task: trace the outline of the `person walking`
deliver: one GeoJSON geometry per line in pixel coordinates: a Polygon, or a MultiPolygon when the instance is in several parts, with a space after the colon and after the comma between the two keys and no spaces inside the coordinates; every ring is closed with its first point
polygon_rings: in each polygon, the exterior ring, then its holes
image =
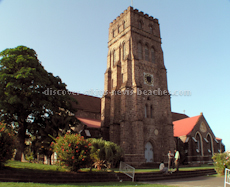
{"type": "Polygon", "coordinates": [[[168,156],[168,170],[169,172],[172,166],[173,168],[173,161],[174,155],[175,154],[171,153],[171,151],[169,151],[168,156]]]}
{"type": "Polygon", "coordinates": [[[180,155],[178,150],[175,150],[175,158],[174,156],[175,161],[175,165],[176,169],[175,172],[178,172],[179,170],[179,165],[180,155]]]}

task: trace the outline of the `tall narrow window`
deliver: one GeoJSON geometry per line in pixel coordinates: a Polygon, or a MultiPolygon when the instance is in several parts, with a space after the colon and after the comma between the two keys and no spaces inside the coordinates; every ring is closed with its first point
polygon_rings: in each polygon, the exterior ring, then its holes
{"type": "Polygon", "coordinates": [[[195,138],[197,141],[197,149],[196,150],[198,154],[203,156],[203,151],[202,142],[202,138],[200,134],[198,133],[196,133],[195,138]]]}
{"type": "Polygon", "coordinates": [[[144,110],[145,114],[145,118],[147,118],[147,105],[145,105],[145,112],[144,110]]]}
{"type": "Polygon", "coordinates": [[[148,61],[149,61],[149,50],[147,45],[145,45],[145,60],[148,61]]]}
{"type": "Polygon", "coordinates": [[[115,31],[113,29],[112,34],[112,36],[115,37],[115,31]]]}
{"type": "Polygon", "coordinates": [[[121,74],[121,83],[125,82],[124,81],[123,78],[123,74],[121,74]]]}
{"type": "Polygon", "coordinates": [[[142,58],[142,44],[140,43],[138,43],[138,57],[140,61],[142,58]]]}
{"type": "Polygon", "coordinates": [[[155,49],[151,48],[151,62],[154,63],[155,63],[155,55],[154,50],[155,49]]]}
{"type": "Polygon", "coordinates": [[[120,26],[118,24],[118,33],[120,33],[120,26]]]}
{"type": "Polygon", "coordinates": [[[115,65],[116,59],[116,53],[114,49],[113,54],[113,65],[115,65]]]}
{"type": "Polygon", "coordinates": [[[212,142],[210,134],[208,134],[207,137],[208,143],[207,141],[208,145],[207,148],[208,146],[208,154],[212,155],[213,153],[212,154],[213,151],[212,146],[212,142]]]}
{"type": "Polygon", "coordinates": [[[139,22],[139,26],[138,24],[140,30],[141,28],[142,30],[142,24],[140,20],[139,22]]]}
{"type": "Polygon", "coordinates": [[[151,35],[153,32],[153,28],[154,27],[150,26],[150,31],[151,35]]]}
{"type": "Polygon", "coordinates": [[[153,118],[153,108],[151,104],[150,111],[150,117],[153,118]]]}
{"type": "Polygon", "coordinates": [[[125,20],[123,23],[123,30],[125,30],[125,20]]]}
{"type": "Polygon", "coordinates": [[[122,59],[125,60],[126,53],[125,42],[123,45],[122,55],[122,59]]]}

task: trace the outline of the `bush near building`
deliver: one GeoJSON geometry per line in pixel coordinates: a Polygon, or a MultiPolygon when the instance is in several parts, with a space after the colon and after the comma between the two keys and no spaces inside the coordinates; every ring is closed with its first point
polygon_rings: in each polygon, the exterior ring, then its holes
{"type": "Polygon", "coordinates": [[[224,175],[225,171],[225,168],[228,168],[229,170],[230,166],[230,152],[226,152],[222,153],[215,153],[213,157],[211,158],[213,159],[216,172],[221,175],[224,175]]]}
{"type": "Polygon", "coordinates": [[[91,144],[88,140],[84,139],[84,137],[77,134],[72,134],[68,133],[64,136],[60,136],[55,139],[56,140],[55,144],[53,141],[51,144],[53,151],[57,153],[57,158],[60,162],[61,165],[66,167],[72,171],[78,171],[80,168],[85,167],[91,162],[90,153],[90,148],[91,144]]]}
{"type": "Polygon", "coordinates": [[[99,170],[103,168],[109,168],[118,166],[119,163],[122,158],[122,151],[120,147],[116,144],[112,142],[100,139],[91,138],[90,141],[92,143],[91,152],[91,157],[94,163],[93,165],[99,170]]]}

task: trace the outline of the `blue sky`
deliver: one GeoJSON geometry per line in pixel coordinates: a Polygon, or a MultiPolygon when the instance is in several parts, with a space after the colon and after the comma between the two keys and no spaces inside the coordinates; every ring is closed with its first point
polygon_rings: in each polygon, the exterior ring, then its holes
{"type": "MultiPolygon", "coordinates": [[[[189,116],[194,116],[198,115],[202,112],[213,131],[216,136],[222,138],[227,150],[230,150],[230,128],[229,115],[230,109],[229,86],[230,76],[229,72],[230,66],[230,0],[133,0],[133,7],[154,17],[159,19],[162,41],[162,46],[164,53],[164,61],[167,69],[168,87],[171,92],[188,90],[192,92],[191,96],[171,96],[171,107],[174,112],[185,113],[189,116]]],[[[46,70],[61,78],[66,83],[69,90],[84,93],[90,93],[86,91],[101,92],[104,88],[104,73],[106,69],[108,33],[109,23],[131,5],[131,0],[0,0],[0,52],[6,48],[13,48],[19,45],[24,45],[34,49],[37,53],[39,58],[46,70]]]]}

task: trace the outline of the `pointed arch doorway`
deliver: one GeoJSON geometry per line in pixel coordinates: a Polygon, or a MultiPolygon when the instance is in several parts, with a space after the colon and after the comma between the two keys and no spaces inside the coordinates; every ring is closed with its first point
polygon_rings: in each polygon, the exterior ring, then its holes
{"type": "Polygon", "coordinates": [[[146,162],[153,162],[154,161],[154,157],[152,156],[154,156],[153,151],[153,147],[151,143],[149,142],[147,142],[145,146],[145,158],[146,162]]]}

